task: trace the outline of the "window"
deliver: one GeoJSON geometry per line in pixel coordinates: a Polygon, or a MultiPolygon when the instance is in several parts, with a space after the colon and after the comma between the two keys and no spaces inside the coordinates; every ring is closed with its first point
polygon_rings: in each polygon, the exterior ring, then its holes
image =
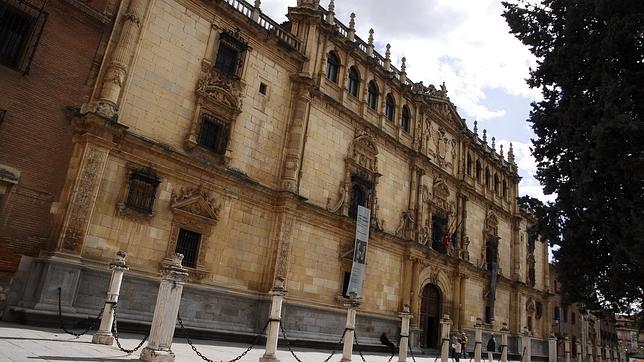
{"type": "Polygon", "coordinates": [[[260,83],[259,92],[264,95],[268,94],[267,93],[267,86],[264,82],[260,83]]]}
{"type": "Polygon", "coordinates": [[[486,167],[485,170],[485,186],[489,189],[491,185],[491,175],[489,167],[486,167]]]}
{"type": "Polygon", "coordinates": [[[405,132],[409,133],[410,129],[410,114],[409,110],[407,106],[403,106],[402,110],[401,125],[401,126],[405,132]]]}
{"type": "Polygon", "coordinates": [[[40,9],[21,0],[3,0],[0,4],[0,64],[13,68],[27,74],[47,18],[47,14],[40,9]]]}
{"type": "Polygon", "coordinates": [[[126,208],[132,209],[139,212],[150,214],[152,213],[153,206],[155,199],[157,186],[160,184],[160,180],[155,171],[149,168],[144,168],[133,171],[130,176],[127,196],[125,204],[126,208]]]}
{"type": "Polygon", "coordinates": [[[377,106],[378,99],[379,93],[378,88],[375,82],[374,81],[370,81],[368,87],[368,97],[367,102],[370,109],[376,110],[377,106]]]}
{"type": "Polygon", "coordinates": [[[335,83],[338,83],[338,76],[340,65],[340,61],[337,55],[333,52],[329,52],[327,59],[327,65],[326,78],[335,83]]]}
{"type": "Polygon", "coordinates": [[[231,77],[237,77],[241,76],[241,70],[243,63],[243,54],[247,48],[247,46],[241,39],[239,33],[226,30],[220,34],[220,41],[215,60],[214,68],[218,70],[222,73],[231,77]]]}
{"type": "Polygon", "coordinates": [[[353,175],[351,178],[350,201],[349,206],[349,216],[356,219],[358,206],[369,207],[370,196],[373,185],[372,183],[364,177],[357,175],[353,175]]]}
{"type": "Polygon", "coordinates": [[[347,293],[350,279],[351,273],[352,272],[344,272],[343,277],[343,282],[342,293],[343,297],[348,298],[349,298],[349,295],[347,293]]]}
{"type": "Polygon", "coordinates": [[[498,176],[499,175],[495,173],[494,176],[494,191],[498,196],[499,192],[499,187],[500,181],[498,176]]]}
{"type": "Polygon", "coordinates": [[[359,74],[355,67],[352,66],[349,70],[348,81],[348,90],[351,95],[357,98],[359,90],[360,78],[359,74]]]}
{"type": "Polygon", "coordinates": [[[487,271],[491,271],[495,270],[498,264],[498,238],[495,236],[488,236],[488,239],[486,243],[486,261],[487,271]]]}
{"type": "Polygon", "coordinates": [[[556,306],[554,308],[554,319],[555,321],[559,321],[561,319],[560,314],[560,307],[556,306]]]}
{"type": "Polygon", "coordinates": [[[572,312],[571,315],[571,324],[574,324],[572,325],[576,324],[576,313],[572,312]]]}
{"type": "Polygon", "coordinates": [[[201,239],[201,234],[188,230],[181,228],[179,231],[175,252],[179,253],[184,255],[183,263],[183,267],[196,268],[198,259],[199,246],[201,239]]]}
{"type": "Polygon", "coordinates": [[[476,160],[476,178],[478,182],[481,182],[481,174],[482,168],[480,160],[476,160]]]}
{"type": "Polygon", "coordinates": [[[392,122],[394,121],[395,113],[395,102],[393,97],[391,94],[387,94],[386,98],[385,111],[385,115],[387,120],[392,122]]]}
{"type": "Polygon", "coordinates": [[[443,242],[443,238],[446,236],[448,224],[448,220],[446,216],[442,214],[432,214],[432,229],[431,233],[432,239],[432,248],[437,251],[444,254],[447,252],[446,248],[443,242]]]}
{"type": "Polygon", "coordinates": [[[472,176],[472,171],[473,165],[471,156],[468,152],[467,159],[467,163],[466,161],[467,167],[466,165],[467,174],[468,176],[472,176]]]}
{"type": "Polygon", "coordinates": [[[201,118],[202,118],[201,128],[200,129],[198,142],[201,146],[218,154],[225,154],[229,135],[229,128],[227,124],[208,113],[204,113],[201,118]]]}
{"type": "Polygon", "coordinates": [[[502,185],[502,195],[504,199],[507,199],[508,197],[508,184],[506,180],[503,180],[502,185]]]}
{"type": "Polygon", "coordinates": [[[567,315],[567,307],[563,307],[562,309],[563,313],[563,321],[565,324],[568,320],[567,315]]]}

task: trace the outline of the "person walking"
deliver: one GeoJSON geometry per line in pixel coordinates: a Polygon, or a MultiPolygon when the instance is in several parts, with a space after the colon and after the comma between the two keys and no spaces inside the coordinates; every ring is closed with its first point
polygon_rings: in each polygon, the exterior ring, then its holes
{"type": "Polygon", "coordinates": [[[490,362],[494,362],[493,359],[493,353],[495,352],[496,346],[496,341],[494,335],[491,335],[490,339],[488,341],[487,345],[488,361],[490,362]]]}
{"type": "Polygon", "coordinates": [[[461,355],[462,348],[463,348],[462,340],[459,336],[459,339],[458,337],[454,346],[454,356],[455,362],[459,362],[461,355]]]}

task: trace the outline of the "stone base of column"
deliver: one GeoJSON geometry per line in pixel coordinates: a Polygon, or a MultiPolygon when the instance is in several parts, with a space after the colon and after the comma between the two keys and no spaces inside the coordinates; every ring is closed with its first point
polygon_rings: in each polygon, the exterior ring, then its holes
{"type": "Polygon", "coordinates": [[[261,357],[260,356],[259,362],[280,362],[280,361],[275,355],[269,356],[265,355],[261,357]]]}
{"type": "Polygon", "coordinates": [[[175,362],[175,354],[171,351],[155,350],[146,346],[142,351],[140,357],[140,361],[153,362],[175,362]]]}
{"type": "Polygon", "coordinates": [[[111,333],[109,334],[97,332],[93,337],[92,339],[92,343],[95,344],[99,344],[111,346],[112,344],[113,346],[114,338],[111,333]]]}
{"type": "Polygon", "coordinates": [[[353,360],[345,358],[343,358],[345,357],[341,358],[340,362],[350,362],[353,360]]]}

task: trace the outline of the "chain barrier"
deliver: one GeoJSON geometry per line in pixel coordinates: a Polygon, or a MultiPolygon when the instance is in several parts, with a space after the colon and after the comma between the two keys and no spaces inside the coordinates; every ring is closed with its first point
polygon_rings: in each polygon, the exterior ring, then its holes
{"type": "Polygon", "coordinates": [[[341,345],[343,345],[344,338],[348,329],[349,328],[345,328],[336,347],[336,348],[333,349],[331,353],[323,362],[327,362],[333,357],[336,352],[336,349],[339,350],[341,345]]]}
{"type": "Polygon", "coordinates": [[[525,346],[524,345],[523,350],[521,355],[521,359],[520,362],[523,362],[524,357],[527,347],[525,346]]]}
{"type": "MultiPolygon", "coordinates": [[[[177,320],[183,333],[185,338],[193,351],[203,360],[207,362],[224,362],[222,361],[215,361],[208,358],[200,352],[197,349],[194,345],[191,338],[188,333],[179,314],[177,316],[177,320]]],[[[226,362],[235,362],[239,360],[248,354],[257,344],[259,340],[263,335],[269,324],[270,320],[268,320],[261,330],[256,336],[251,345],[248,346],[245,351],[235,358],[226,362]]]]}
{"type": "Polygon", "coordinates": [[[112,326],[112,333],[115,340],[118,348],[123,352],[127,353],[128,355],[133,353],[139,350],[147,340],[149,336],[149,332],[147,333],[136,347],[132,349],[126,349],[121,345],[118,334],[117,323],[117,304],[113,302],[112,312],[113,310],[114,316],[112,326]]]}
{"type": "MultiPolygon", "coordinates": [[[[438,355],[435,359],[434,362],[435,362],[440,358],[442,357],[442,349],[445,342],[450,341],[447,339],[443,338],[440,346],[438,350],[438,355]]],[[[448,353],[449,355],[449,352],[448,353]]]]}
{"type": "Polygon", "coordinates": [[[409,338],[408,339],[408,348],[413,362],[416,362],[415,355],[414,357],[412,346],[411,346],[409,338]]]}
{"type": "MultiPolygon", "coordinates": [[[[476,351],[477,345],[482,345],[482,342],[478,341],[475,341],[474,346],[474,348],[472,352],[471,357],[470,356],[469,362],[471,362],[474,357],[475,357],[475,353],[476,351]]],[[[482,350],[482,347],[481,348],[482,350]]]]}
{"type": "Polygon", "coordinates": [[[291,354],[295,359],[298,362],[302,362],[296,355],[292,348],[288,339],[285,331],[281,322],[282,321],[278,321],[280,330],[285,342],[288,349],[291,354]]]}
{"type": "MultiPolygon", "coordinates": [[[[62,289],[58,287],[58,313],[59,327],[66,333],[76,337],[77,338],[88,333],[90,330],[94,329],[101,319],[103,314],[104,308],[101,308],[99,314],[95,319],[91,320],[87,328],[81,332],[77,333],[66,328],[63,323],[61,299],[62,289]]],[[[81,320],[77,325],[80,324],[81,320]]]]}
{"type": "Polygon", "coordinates": [[[358,340],[357,334],[355,332],[355,328],[354,331],[354,338],[355,344],[357,348],[359,354],[363,362],[367,362],[366,361],[362,353],[358,340]]]}

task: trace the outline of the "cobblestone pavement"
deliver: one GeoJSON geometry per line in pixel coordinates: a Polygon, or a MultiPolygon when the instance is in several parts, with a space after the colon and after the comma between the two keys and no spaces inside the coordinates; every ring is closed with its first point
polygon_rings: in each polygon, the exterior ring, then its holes
{"type": "MultiPolygon", "coordinates": [[[[139,352],[129,355],[122,352],[115,346],[96,345],[91,343],[92,335],[87,335],[77,338],[56,329],[43,328],[0,322],[0,361],[111,361],[138,360],[139,352]]],[[[243,352],[247,346],[243,344],[214,341],[195,340],[195,346],[207,357],[216,361],[233,359],[243,352]]],[[[202,361],[192,350],[184,339],[176,338],[172,348],[176,355],[176,361],[202,361]]],[[[330,351],[319,351],[310,349],[296,348],[295,353],[304,362],[321,362],[330,355],[330,351]]],[[[123,333],[120,339],[124,348],[132,348],[138,344],[143,336],[123,333]]],[[[263,345],[257,347],[247,354],[240,362],[252,361],[257,362],[265,350],[263,345]]],[[[389,360],[389,355],[369,353],[364,355],[366,362],[385,362],[389,360]]],[[[287,349],[280,347],[278,358],[283,362],[289,362],[296,361],[287,349]]],[[[435,358],[425,357],[416,357],[416,362],[434,362],[435,358]]],[[[329,362],[338,362],[342,356],[339,350],[329,362]]],[[[354,354],[352,361],[362,362],[359,354],[354,354]]],[[[467,358],[461,362],[470,362],[467,358]]],[[[396,356],[392,361],[399,361],[396,356]]],[[[407,361],[412,361],[410,356],[407,361]]]]}

